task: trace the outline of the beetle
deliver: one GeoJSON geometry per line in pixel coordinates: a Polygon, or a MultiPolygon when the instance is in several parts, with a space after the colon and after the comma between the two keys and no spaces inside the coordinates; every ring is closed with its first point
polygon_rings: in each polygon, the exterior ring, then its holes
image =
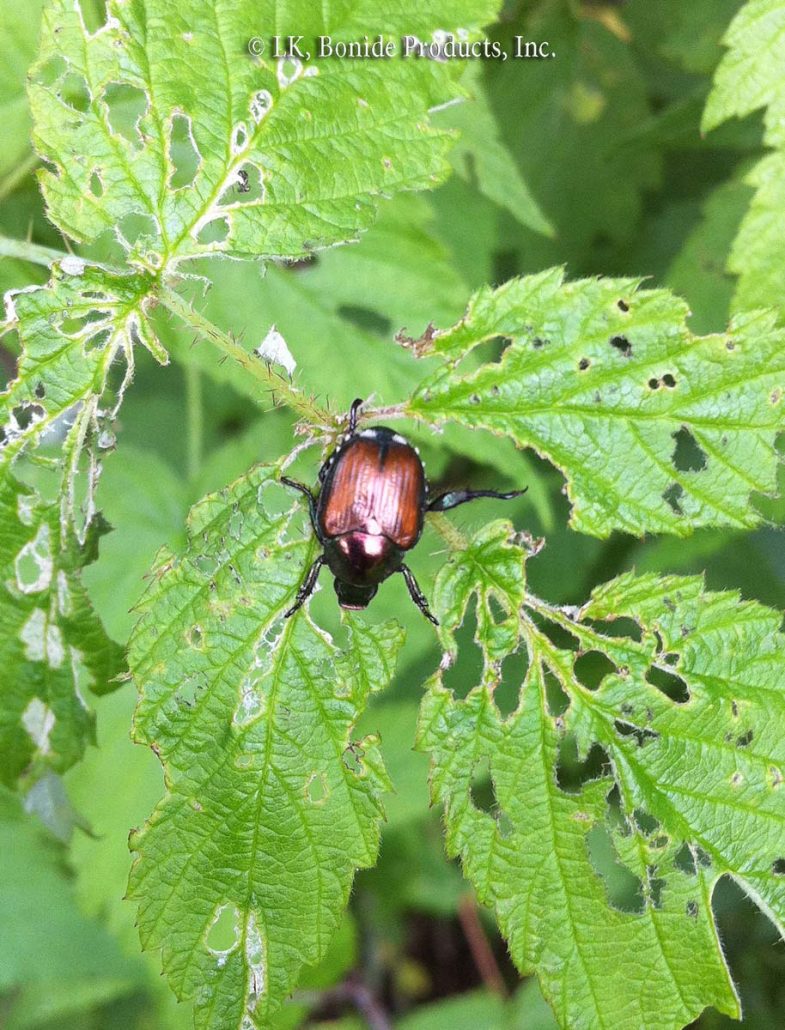
{"type": "Polygon", "coordinates": [[[439,625],[403,556],[419,542],[426,512],[442,512],[483,496],[507,500],[522,495],[526,489],[502,493],[494,490],[448,491],[431,498],[420,454],[403,436],[382,425],[357,430],[358,414],[363,400],[355,399],[349,412],[347,433],[319,470],[320,491],[316,497],[308,486],[282,475],[281,482],[303,493],[308,503],[312,527],[324,551],[312,564],[299,589],[292,607],[285,614],[286,619],[295,613],[313,592],[322,566],[326,564],[332,572],[339,605],[347,609],[365,609],[377,592],[378,585],[394,573],[402,573],[412,600],[431,623],[439,625]]]}

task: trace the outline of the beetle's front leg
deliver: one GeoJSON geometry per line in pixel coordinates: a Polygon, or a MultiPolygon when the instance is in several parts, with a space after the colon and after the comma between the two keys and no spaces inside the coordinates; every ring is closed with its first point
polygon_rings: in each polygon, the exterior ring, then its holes
{"type": "Polygon", "coordinates": [[[280,476],[280,482],[297,490],[305,496],[308,502],[310,518],[314,529],[318,533],[317,526],[316,499],[310,489],[305,485],[299,482],[284,476],[280,476]]]}
{"type": "Polygon", "coordinates": [[[325,559],[323,554],[314,561],[298,591],[293,606],[284,613],[284,618],[288,618],[297,611],[314,591],[321,568],[325,563],[325,559]]]}
{"type": "Polygon", "coordinates": [[[436,512],[443,512],[473,500],[481,498],[492,498],[509,500],[524,494],[528,488],[507,492],[501,492],[490,490],[484,490],[472,491],[468,490],[448,491],[437,496],[428,502],[426,510],[436,512]]]}
{"type": "Polygon", "coordinates": [[[427,619],[437,626],[439,625],[438,621],[435,616],[431,613],[427,599],[420,589],[414,576],[410,569],[403,563],[399,570],[404,577],[408,590],[413,601],[427,619]]]}

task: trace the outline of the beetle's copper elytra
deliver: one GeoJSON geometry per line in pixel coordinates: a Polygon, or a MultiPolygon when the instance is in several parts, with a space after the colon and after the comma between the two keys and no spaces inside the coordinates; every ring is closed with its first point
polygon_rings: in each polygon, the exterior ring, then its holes
{"type": "Polygon", "coordinates": [[[326,564],[335,576],[334,585],[340,606],[351,609],[364,609],[374,597],[381,582],[397,571],[404,575],[411,598],[429,620],[438,624],[403,557],[420,540],[426,511],[445,511],[477,498],[490,497],[507,500],[521,495],[525,490],[502,493],[493,490],[444,492],[431,499],[422,462],[417,451],[400,435],[383,425],[357,430],[358,413],[363,401],[357,399],[352,403],[347,434],[319,471],[321,488],[317,497],[305,485],[283,476],[280,481],[302,492],[308,500],[312,526],[324,550],[310,569],[297,594],[294,605],[284,614],[289,618],[313,592],[322,565],[326,564]]]}

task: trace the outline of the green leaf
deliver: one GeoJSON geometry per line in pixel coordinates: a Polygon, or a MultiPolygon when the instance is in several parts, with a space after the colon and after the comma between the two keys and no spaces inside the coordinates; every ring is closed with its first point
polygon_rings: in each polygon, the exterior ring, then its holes
{"type": "Polygon", "coordinates": [[[763,518],[752,505],[750,493],[776,494],[778,458],[774,443],[785,424],[782,401],[785,384],[785,339],[767,314],[740,315],[727,334],[695,338],[687,329],[685,304],[665,290],[640,290],[638,279],[599,279],[563,283],[559,268],[511,281],[495,291],[485,287],[472,297],[464,319],[450,329],[424,336],[416,345],[420,353],[443,355],[443,369],[424,380],[409,404],[409,413],[435,424],[447,421],[488,429],[548,458],[565,474],[574,528],[603,537],[616,527],[634,533],[665,531],[685,535],[701,525],[754,526],[763,518]],[[500,336],[511,341],[501,359],[463,376],[455,363],[480,342],[500,336]]]}
{"type": "Polygon", "coordinates": [[[732,116],[742,117],[765,106],[766,141],[773,146],[785,145],[785,67],[782,60],[782,40],[785,33],[785,2],[781,0],[748,0],[731,23],[723,38],[723,43],[728,49],[717,70],[704,113],[703,128],[707,132],[732,116]]]}
{"type": "Polygon", "coordinates": [[[753,168],[744,181],[756,191],[734,241],[728,261],[728,269],[739,277],[733,301],[734,310],[741,311],[759,307],[774,307],[778,310],[780,322],[785,321],[785,306],[782,293],[782,282],[785,271],[785,148],[768,155],[753,168]]]}
{"type": "MultiPolygon", "coordinates": [[[[524,974],[535,970],[561,1024],[669,1028],[692,1022],[706,1005],[738,1017],[738,1002],[723,958],[711,908],[712,893],[720,875],[730,874],[783,933],[785,925],[785,880],[780,871],[785,849],[785,753],[778,727],[785,704],[785,642],[779,613],[729,593],[707,593],[700,578],[625,575],[597,589],[582,610],[554,608],[528,595],[519,622],[527,663],[517,709],[505,718],[493,699],[499,676],[498,659],[486,652],[482,682],[460,701],[443,684],[441,671],[431,680],[422,705],[417,746],[432,753],[432,800],[444,804],[449,854],[459,855],[481,901],[494,908],[516,964],[524,974]],[[570,782],[569,747],[576,748],[579,762],[599,751],[601,775],[570,782]],[[474,791],[475,780],[490,769],[493,805],[482,805],[474,791]]],[[[478,592],[478,624],[493,617],[484,590],[516,590],[514,576],[496,572],[513,545],[499,536],[495,558],[490,553],[469,582],[457,578],[435,606],[448,634],[455,633],[472,591],[478,592]]],[[[479,545],[475,538],[463,548],[468,554],[479,545]]]]}
{"type": "Polygon", "coordinates": [[[450,155],[451,163],[460,176],[470,182],[476,180],[480,192],[513,215],[521,224],[541,234],[553,236],[554,230],[539,208],[507,147],[502,139],[479,72],[479,66],[475,69],[470,66],[465,81],[471,92],[471,100],[447,108],[438,114],[437,123],[461,130],[461,135],[450,155]]]}
{"type": "Polygon", "coordinates": [[[21,5],[10,0],[0,0],[0,43],[4,58],[0,65],[0,181],[23,161],[29,150],[30,117],[24,88],[27,69],[33,58],[38,36],[39,16],[42,0],[31,0],[29,4],[21,5]]]}
{"type": "Polygon", "coordinates": [[[94,523],[83,545],[79,542],[71,524],[62,522],[60,504],[47,502],[33,489],[6,475],[0,482],[0,663],[4,671],[4,702],[0,710],[0,782],[11,786],[21,774],[34,781],[48,769],[63,771],[79,759],[93,736],[93,716],[87,707],[81,690],[87,685],[97,693],[115,688],[111,681],[124,669],[123,651],[109,639],[92,609],[78,575],[83,565],[94,557],[100,525],[94,523]]]}
{"type": "Polygon", "coordinates": [[[288,622],[283,620],[315,548],[306,540],[283,541],[291,512],[275,513],[287,494],[274,482],[275,468],[258,467],[225,490],[198,503],[188,520],[189,546],[183,558],[161,553],[130,646],[130,663],[141,692],[135,723],[135,739],[153,747],[165,766],[167,793],[144,829],[131,838],[136,858],[131,877],[131,895],[140,901],[139,926],[144,946],[162,946],[165,971],[178,997],[194,997],[197,1027],[264,1026],[295,984],[301,968],[322,958],[346,903],[355,869],[375,861],[382,813],[380,794],[389,787],[374,738],[352,740],[352,728],[370,693],[388,682],[403,635],[393,624],[370,627],[347,618],[347,644],[342,651],[302,611],[288,622]]]}
{"type": "Polygon", "coordinates": [[[187,18],[175,17],[165,0],[148,0],[132,6],[110,1],[106,25],[93,35],[85,31],[78,6],[67,0],[54,0],[45,13],[39,62],[30,91],[36,149],[55,168],[40,177],[52,221],[78,241],[92,241],[105,232],[114,232],[131,259],[154,269],[190,257],[219,252],[245,256],[295,256],[354,237],[372,223],[380,197],[402,190],[428,188],[445,175],[450,134],[429,127],[428,111],[457,94],[452,63],[412,59],[349,61],[316,58],[316,35],[345,40],[362,38],[372,23],[389,38],[411,33],[429,39],[434,30],[460,26],[473,32],[495,15],[495,3],[470,4],[464,0],[427,0],[415,10],[389,10],[382,16],[359,0],[337,5],[288,5],[269,0],[205,0],[189,6],[187,18]],[[313,60],[275,59],[271,54],[272,34],[296,33],[314,54],[313,60]],[[264,43],[264,57],[249,53],[252,34],[264,43]],[[238,172],[247,173],[249,190],[238,192],[238,172]],[[69,83],[73,94],[71,104],[62,93],[69,83]]]}
{"type": "Polygon", "coordinates": [[[0,938],[0,993],[3,997],[3,1024],[9,1028],[37,1026],[105,1000],[121,997],[134,991],[140,980],[139,961],[122,956],[113,939],[99,923],[84,916],[77,905],[64,863],[62,849],[44,830],[35,818],[25,814],[19,799],[0,786],[0,913],[4,932],[0,938]]]}

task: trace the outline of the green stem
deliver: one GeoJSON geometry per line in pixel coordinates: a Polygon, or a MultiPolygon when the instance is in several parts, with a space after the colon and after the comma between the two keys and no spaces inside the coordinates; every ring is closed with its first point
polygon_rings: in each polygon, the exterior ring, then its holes
{"type": "Polygon", "coordinates": [[[57,250],[26,241],[13,239],[0,235],[0,257],[9,257],[49,267],[53,261],[60,261],[69,256],[66,252],[57,250]]]}
{"type": "Polygon", "coordinates": [[[185,366],[185,374],[187,421],[187,474],[191,484],[195,481],[201,469],[203,453],[203,398],[201,374],[199,369],[194,363],[190,363],[185,366]]]}
{"type": "Polygon", "coordinates": [[[35,153],[31,152],[26,156],[8,174],[0,183],[0,202],[9,196],[17,187],[38,164],[38,157],[35,153]]]}
{"type": "Polygon", "coordinates": [[[442,513],[433,512],[429,514],[428,519],[429,524],[435,529],[447,544],[451,550],[456,551],[467,550],[469,541],[466,536],[442,513]]]}
{"type": "Polygon", "coordinates": [[[245,350],[232,336],[215,326],[211,321],[194,309],[188,301],[175,291],[162,285],[157,293],[161,303],[196,333],[207,339],[226,356],[237,362],[266,389],[271,391],[274,401],[284,403],[306,421],[317,427],[332,431],[335,427],[335,417],[312,398],[297,388],[283,375],[276,372],[270,364],[245,350]]]}

